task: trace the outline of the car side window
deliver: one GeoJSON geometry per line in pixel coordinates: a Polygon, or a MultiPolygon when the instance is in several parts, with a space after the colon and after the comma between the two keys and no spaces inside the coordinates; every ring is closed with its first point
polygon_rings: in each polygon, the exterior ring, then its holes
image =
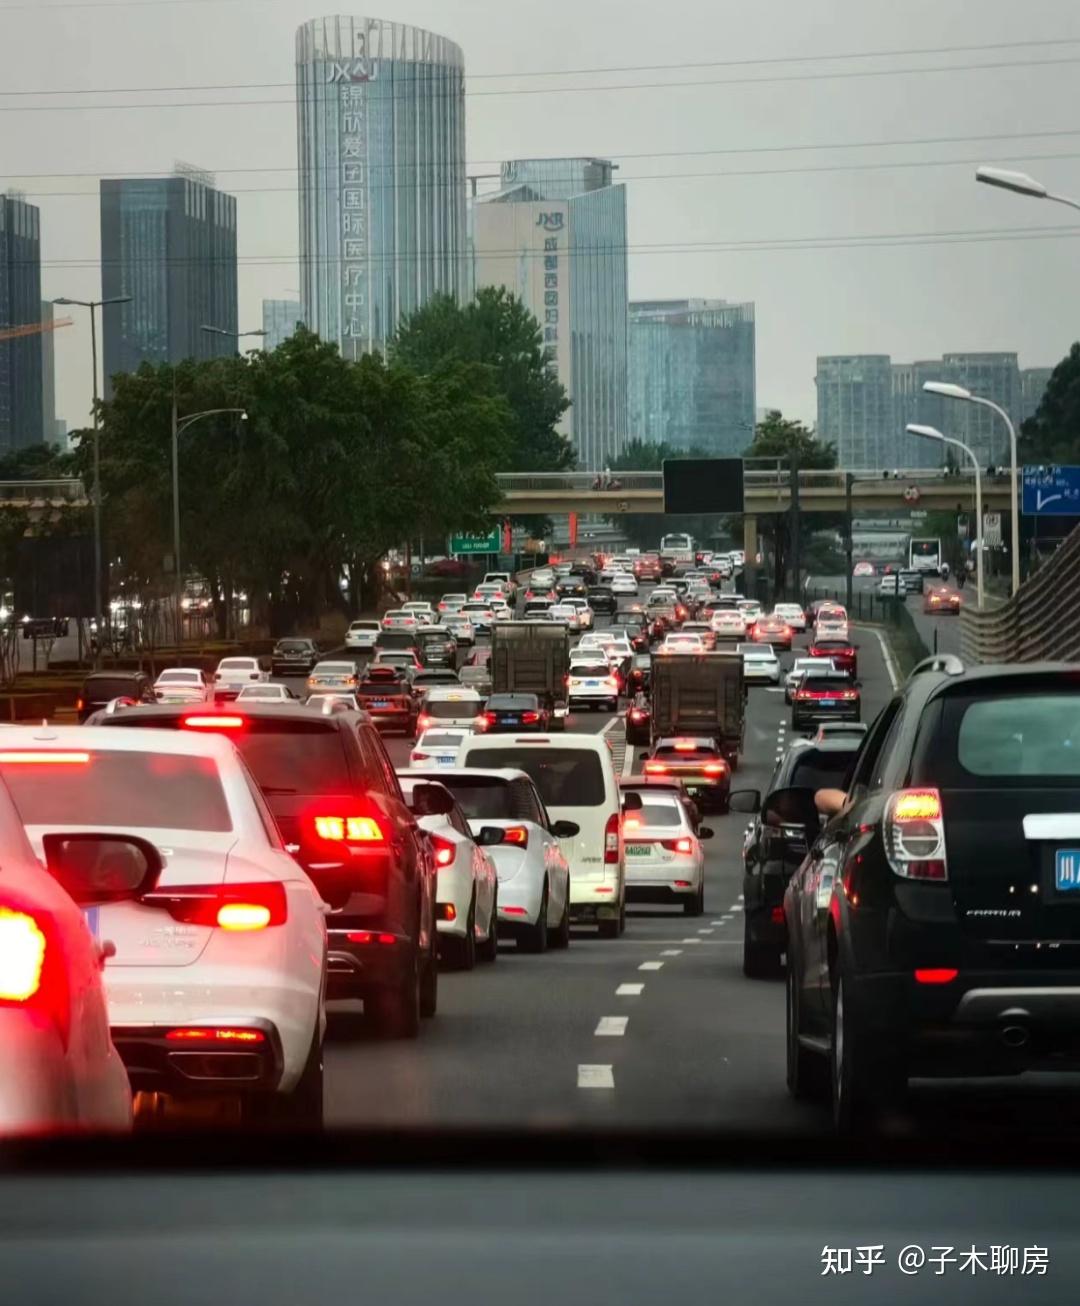
{"type": "Polygon", "coordinates": [[[884,738],[875,763],[870,773],[869,788],[871,792],[880,790],[883,786],[885,773],[889,765],[895,742],[899,734],[904,718],[902,707],[894,715],[892,721],[884,738]]]}
{"type": "Polygon", "coordinates": [[[271,846],[279,850],[284,850],[284,844],[277,824],[258,786],[244,761],[240,758],[240,769],[251,795],[268,840],[271,846]]]}
{"type": "Polygon", "coordinates": [[[400,797],[400,790],[379,738],[371,738],[371,733],[366,726],[360,726],[357,731],[357,738],[363,759],[364,771],[363,784],[367,787],[391,797],[400,797]]]}
{"type": "Polygon", "coordinates": [[[513,806],[516,817],[527,820],[546,829],[550,829],[550,820],[541,800],[530,781],[520,780],[514,782],[513,806]]]}
{"type": "Polygon", "coordinates": [[[899,698],[893,700],[882,712],[866,737],[856,759],[848,792],[850,801],[857,801],[870,792],[873,777],[876,772],[879,759],[883,757],[883,747],[893,725],[900,712],[902,702],[899,698]]]}
{"type": "Polygon", "coordinates": [[[446,819],[451,826],[460,833],[468,837],[472,837],[469,825],[459,806],[455,804],[451,811],[448,813],[446,819]]]}

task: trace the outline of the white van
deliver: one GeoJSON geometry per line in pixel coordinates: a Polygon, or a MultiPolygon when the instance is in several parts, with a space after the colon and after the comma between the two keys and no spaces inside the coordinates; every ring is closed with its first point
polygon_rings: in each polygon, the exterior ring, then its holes
{"type": "Polygon", "coordinates": [[[512,768],[526,772],[534,782],[553,821],[566,820],[578,824],[579,834],[559,841],[570,867],[571,920],[578,923],[596,923],[602,937],[617,937],[625,927],[625,866],[619,790],[610,748],[602,735],[569,732],[555,737],[543,734],[471,736],[463,742],[458,765],[468,768],[512,768]]]}
{"type": "Polygon", "coordinates": [[[484,704],[484,699],[472,688],[447,685],[432,687],[427,693],[421,706],[418,724],[419,731],[436,726],[472,730],[484,704]]]}

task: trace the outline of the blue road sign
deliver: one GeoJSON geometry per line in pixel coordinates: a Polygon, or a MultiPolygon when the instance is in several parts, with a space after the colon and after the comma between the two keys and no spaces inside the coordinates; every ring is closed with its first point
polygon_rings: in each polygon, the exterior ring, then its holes
{"type": "Polygon", "coordinates": [[[1026,515],[1080,516],[1080,466],[1060,465],[1031,466],[1025,465],[1022,470],[1022,512],[1026,515]]]}

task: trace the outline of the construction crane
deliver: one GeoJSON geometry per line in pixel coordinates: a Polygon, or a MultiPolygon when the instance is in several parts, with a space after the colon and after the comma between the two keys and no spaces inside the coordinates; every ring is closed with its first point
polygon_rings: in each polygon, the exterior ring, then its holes
{"type": "Polygon", "coordinates": [[[60,319],[31,323],[0,329],[0,342],[47,332],[72,325],[74,320],[70,317],[60,319]]]}

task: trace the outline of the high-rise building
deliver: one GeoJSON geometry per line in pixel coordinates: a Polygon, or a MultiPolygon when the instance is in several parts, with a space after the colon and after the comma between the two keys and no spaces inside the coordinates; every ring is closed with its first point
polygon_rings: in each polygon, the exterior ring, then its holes
{"type": "Polygon", "coordinates": [[[40,319],[43,325],[50,329],[43,330],[41,337],[42,351],[42,441],[50,443],[56,442],[55,379],[55,352],[53,332],[51,328],[55,315],[54,307],[51,301],[41,300],[40,305],[40,319]]]}
{"type": "MultiPolygon", "coordinates": [[[[40,227],[38,208],[26,202],[18,192],[0,196],[0,329],[36,324],[41,320],[40,227]]],[[[42,337],[39,332],[0,341],[0,454],[41,442],[44,436],[42,409],[42,337]]]]}
{"type": "Polygon", "coordinates": [[[928,360],[892,365],[892,419],[885,461],[872,466],[902,469],[936,468],[945,465],[948,455],[940,442],[907,434],[906,427],[909,423],[931,426],[948,434],[951,419],[950,408],[955,402],[925,392],[922,387],[926,381],[943,380],[941,361],[928,360]]]}
{"type": "Polygon", "coordinates": [[[503,163],[501,189],[478,200],[472,212],[473,278],[476,288],[504,285],[521,299],[539,321],[546,349],[572,401],[562,426],[572,440],[581,468],[602,469],[620,453],[627,438],[628,275],[625,186],[612,184],[614,166],[607,159],[576,158],[519,160],[503,163]]]}
{"type": "Polygon", "coordinates": [[[1054,370],[1049,367],[1034,367],[1020,370],[1021,390],[1021,405],[1020,420],[1025,421],[1035,414],[1041,402],[1054,370]]]}
{"type": "Polygon", "coordinates": [[[300,301],[276,299],[272,300],[264,299],[262,303],[262,328],[265,334],[262,347],[267,350],[274,350],[292,335],[302,320],[300,301]]]}
{"type": "Polygon", "coordinates": [[[731,304],[721,300],[677,300],[631,302],[629,322],[629,433],[632,438],[682,449],[699,448],[716,457],[737,456],[753,441],[756,412],[755,381],[755,324],[753,303],[731,304]]]}
{"type": "Polygon", "coordinates": [[[296,34],[301,302],[303,322],[325,340],[339,343],[346,358],[385,347],[402,319],[439,292],[461,297],[465,287],[466,253],[464,58],[461,49],[449,39],[414,27],[379,19],[339,16],[310,20],[296,34]]]}
{"type": "Polygon", "coordinates": [[[892,368],[888,355],[850,355],[846,356],[820,356],[817,361],[817,437],[825,443],[836,445],[839,466],[860,469],[895,466],[895,430],[892,420],[892,368]]]}
{"type": "Polygon", "coordinates": [[[103,310],[103,359],[106,397],[110,396],[112,376],[137,370],[142,363],[175,363],[191,358],[199,360],[235,354],[238,323],[236,198],[217,190],[211,176],[186,167],[169,177],[141,179],[102,179],[100,187],[103,298],[130,296],[130,302],[103,310]],[[219,328],[226,336],[203,330],[204,325],[219,328]]]}
{"type": "MultiPolygon", "coordinates": [[[[1005,410],[1015,423],[1019,422],[1022,410],[1020,376],[1017,353],[996,352],[992,353],[957,353],[943,355],[943,374],[939,379],[953,382],[966,388],[973,394],[993,401],[1005,410]]],[[[951,405],[948,428],[945,433],[961,440],[973,450],[982,466],[1001,464],[1009,459],[1010,442],[1005,425],[997,414],[982,406],[954,401],[951,405]]]]}

